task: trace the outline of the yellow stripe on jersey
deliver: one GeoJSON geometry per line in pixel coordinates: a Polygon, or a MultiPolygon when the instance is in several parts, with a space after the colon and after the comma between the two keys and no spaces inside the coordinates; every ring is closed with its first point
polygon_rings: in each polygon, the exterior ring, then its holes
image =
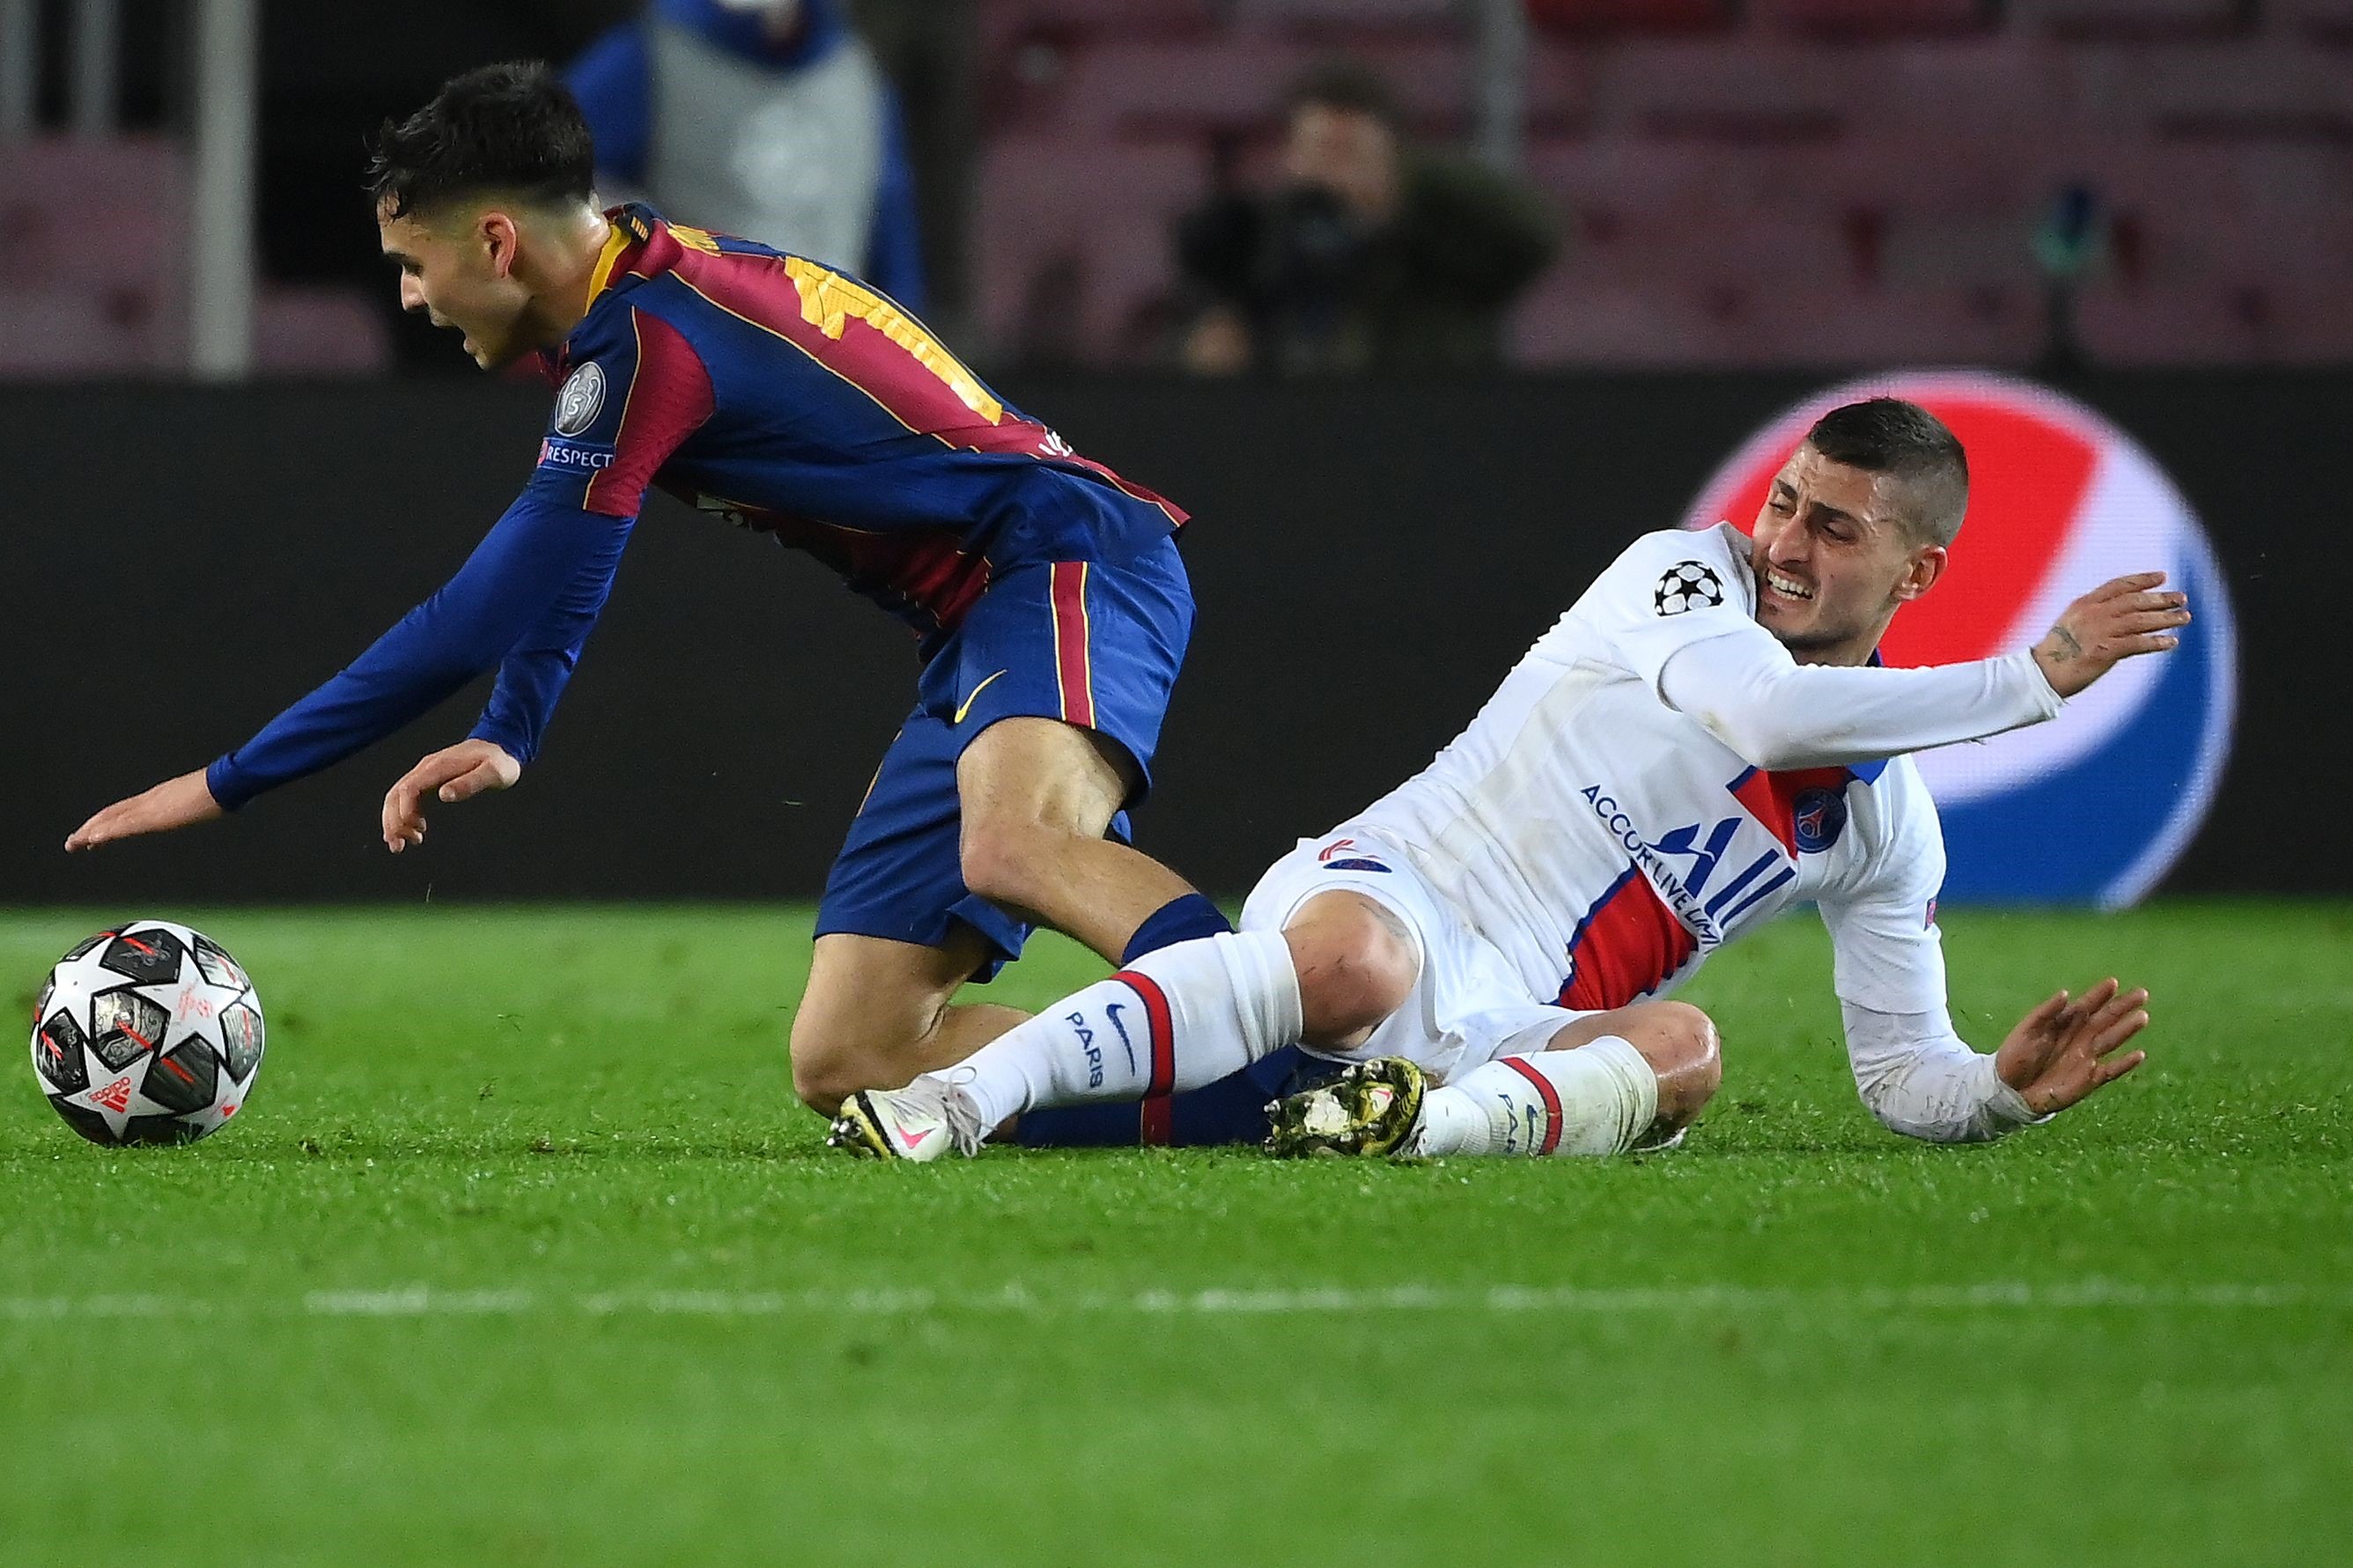
{"type": "Polygon", "coordinates": [[[1005,408],[965,366],[918,323],[885,298],[826,268],[799,258],[786,258],[786,268],[799,297],[803,319],[830,339],[840,340],[849,319],[861,320],[910,355],[949,387],[965,405],[993,425],[1002,422],[1005,408]]]}
{"type": "Polygon", "coordinates": [[[638,237],[619,224],[613,224],[591,275],[587,298],[592,304],[609,287],[614,268],[623,250],[638,237]]]}

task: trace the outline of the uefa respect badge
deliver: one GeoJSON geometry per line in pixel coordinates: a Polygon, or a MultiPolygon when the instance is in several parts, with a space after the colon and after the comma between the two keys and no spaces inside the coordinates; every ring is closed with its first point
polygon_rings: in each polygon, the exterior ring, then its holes
{"type": "Polygon", "coordinates": [[[1899,611],[1881,650],[1886,664],[1911,667],[1993,656],[2031,647],[2069,602],[2109,577],[2158,568],[2189,596],[2194,618],[2171,654],[2126,660],[2075,699],[2053,722],[1919,754],[1915,763],[1938,805],[1950,857],[1944,900],[2087,902],[2116,909],[2138,901],[2165,876],[2203,822],[2226,763],[2236,702],[2235,633],[2225,585],[2200,521],[2157,462],[2120,429],[2084,405],[2031,382],[1976,371],[1903,371],[1845,384],[1811,397],[1769,422],[1711,478],[1685,519],[1686,526],[1753,525],[1772,477],[1822,413],[1863,397],[1890,395],[1922,404],[1947,423],[1967,447],[1972,486],[1967,519],[1943,577],[1926,596],[1899,611]]]}

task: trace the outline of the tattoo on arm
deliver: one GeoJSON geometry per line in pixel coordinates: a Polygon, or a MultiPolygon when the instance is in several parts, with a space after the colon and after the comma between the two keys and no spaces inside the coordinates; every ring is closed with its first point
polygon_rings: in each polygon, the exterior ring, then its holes
{"type": "Polygon", "coordinates": [[[2051,636],[2060,646],[2052,657],[2052,662],[2056,663],[2084,658],[2084,650],[2079,641],[2070,630],[2063,626],[2053,627],[2051,636]]]}

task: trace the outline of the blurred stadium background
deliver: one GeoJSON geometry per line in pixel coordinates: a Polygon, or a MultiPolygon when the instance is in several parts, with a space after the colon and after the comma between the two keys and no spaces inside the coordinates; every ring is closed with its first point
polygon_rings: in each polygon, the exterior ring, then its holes
{"type": "MultiPolygon", "coordinates": [[[[2353,848],[2287,826],[2328,821],[2348,742],[2306,695],[2346,688],[2346,650],[2305,630],[2342,508],[2329,462],[2353,384],[2353,8],[2337,0],[860,0],[846,12],[896,88],[927,314],[954,346],[1075,441],[1188,506],[1206,620],[1176,709],[1147,842],[1212,887],[1239,891],[1271,855],[1419,763],[1626,535],[1682,519],[1708,475],[1780,411],[1831,382],[1907,366],[1978,365],[2056,384],[2146,448],[2211,535],[2235,616],[2240,713],[2220,794],[2171,884],[2201,890],[2353,887],[2353,848]],[[1216,215],[1282,192],[1291,84],[1335,59],[1385,78],[1418,163],[1487,172],[1535,214],[1538,262],[1471,304],[1444,299],[1448,233],[1421,237],[1382,309],[1410,325],[1417,300],[1469,330],[1461,353],[1259,353],[1255,371],[1207,376],[1187,335],[1222,305],[1216,215]]],[[[42,752],[0,872],[18,900],[84,900],[128,877],[158,896],[807,896],[903,705],[909,665],[896,635],[797,562],[739,571],[753,548],[659,501],[532,787],[454,820],[432,856],[390,863],[361,834],[388,759],[368,759],[257,808],[291,853],[252,863],[242,833],[192,835],[76,864],[48,844],[93,804],[232,744],[434,585],[520,479],[543,404],[536,391],[484,384],[443,334],[401,314],[356,185],[364,134],[464,67],[497,57],[594,59],[637,4],[424,3],[382,11],[230,0],[0,0],[0,415],[19,451],[10,531],[7,723],[42,752]],[[127,657],[156,701],[130,723],[119,706],[127,657]]],[[[713,14],[715,0],[658,0],[658,17],[713,14]]],[[[2019,831],[2067,832],[2038,810],[2019,831]]]]}

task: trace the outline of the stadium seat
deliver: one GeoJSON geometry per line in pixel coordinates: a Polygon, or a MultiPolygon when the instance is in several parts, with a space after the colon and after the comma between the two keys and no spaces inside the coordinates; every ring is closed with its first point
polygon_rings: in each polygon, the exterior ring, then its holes
{"type": "Polygon", "coordinates": [[[2353,74],[2328,53],[2288,43],[2263,41],[2246,45],[2083,46],[2064,51],[2064,67],[2073,111],[2087,125],[2189,139],[2251,138],[2284,142],[2306,139],[2340,143],[2353,133],[2353,74]]]}
{"type": "Polygon", "coordinates": [[[1984,29],[1994,22],[1993,7],[1986,0],[1751,0],[1750,15],[1769,28],[1826,35],[1878,37],[1914,35],[1945,36],[1984,29]]]}
{"type": "Polygon", "coordinates": [[[264,288],[255,304],[255,363],[263,374],[304,375],[362,375],[387,370],[393,359],[390,334],[382,314],[356,293],[347,289],[278,285],[264,288]]]}
{"type": "Polygon", "coordinates": [[[1787,42],[1763,44],[1748,39],[1643,40],[1628,42],[1594,58],[1591,78],[1596,122],[1602,130],[1664,137],[1688,137],[1733,144],[1825,139],[1837,133],[1862,99],[1852,64],[1820,48],[1787,42]]]}
{"type": "Polygon", "coordinates": [[[144,316],[127,314],[100,290],[71,288],[20,289],[0,285],[0,377],[51,377],[139,374],[167,368],[153,321],[144,316]]]}
{"type": "Polygon", "coordinates": [[[1337,34],[1359,37],[1396,31],[1453,32],[1461,25],[1461,11],[1453,0],[1231,0],[1229,15],[1233,24],[1247,28],[1295,30],[1326,37],[1337,34]]]}
{"type": "Polygon", "coordinates": [[[2141,290],[2087,289],[2078,306],[2078,333],[2093,363],[2124,366],[2243,364],[2286,366],[2337,365],[2353,360],[2353,301],[2339,286],[2270,284],[2141,290]]]}
{"type": "Polygon", "coordinates": [[[2238,0],[2008,0],[2011,16],[2027,26],[2072,38],[2143,38],[2179,35],[2225,34],[2242,29],[2247,8],[2238,0]]]}
{"type": "MultiPolygon", "coordinates": [[[[1077,54],[1063,104],[1063,122],[1074,132],[1092,135],[1177,136],[1223,132],[1270,131],[1281,121],[1285,93],[1294,79],[1323,53],[1299,39],[1238,37],[1212,42],[1107,45],[1077,54]]],[[[1440,134],[1459,131],[1467,117],[1464,51],[1454,42],[1409,40],[1360,47],[1351,52],[1388,79],[1418,129],[1440,134]]]]}
{"type": "Polygon", "coordinates": [[[1050,121],[1057,114],[1076,55],[1108,42],[1212,37],[1222,18],[1215,0],[993,0],[980,8],[976,47],[985,79],[984,114],[992,131],[1018,131],[1050,121]]]}
{"type": "Polygon", "coordinates": [[[2353,44],[2353,0],[2268,0],[2262,12],[2264,19],[2276,34],[2307,38],[2329,45],[2353,44]]]}
{"type": "Polygon", "coordinates": [[[1204,33],[1213,30],[1220,20],[1220,7],[1212,0],[987,0],[980,16],[987,37],[1015,37],[1028,31],[1129,37],[1141,34],[1204,33]]]}
{"type": "Polygon", "coordinates": [[[1883,137],[1898,145],[1924,177],[1932,179],[1953,162],[1972,163],[1987,139],[2042,142],[2064,110],[2048,45],[2008,34],[1990,34],[1939,40],[1932,44],[1893,41],[1840,50],[1853,81],[1869,84],[1852,108],[1852,122],[1858,137],[1883,137]]]}
{"type": "Polygon", "coordinates": [[[1560,34],[1585,35],[1626,32],[1681,33],[1728,29],[1738,21],[1738,8],[1733,0],[1528,0],[1528,11],[1537,28],[1560,34]]]}
{"type": "Polygon", "coordinates": [[[0,250],[0,282],[108,288],[153,293],[160,310],[184,273],[185,164],[181,150],[168,142],[148,138],[100,140],[58,137],[0,143],[0,230],[9,240],[0,250]]]}
{"type": "Polygon", "coordinates": [[[1833,287],[1583,285],[1565,272],[1540,284],[1515,316],[1508,343],[1515,362],[1534,367],[1591,366],[1733,369],[1798,365],[1825,369],[1937,361],[2021,365],[2032,361],[2043,331],[2035,295],[2026,289],[1860,291],[1833,287]]]}
{"type": "Polygon", "coordinates": [[[1003,353],[1096,363],[1118,363],[1137,321],[1174,285],[1173,222],[1208,192],[1208,154],[1192,142],[1121,142],[1058,136],[999,139],[983,155],[974,234],[974,253],[987,260],[976,282],[976,310],[985,340],[1003,353]]]}

